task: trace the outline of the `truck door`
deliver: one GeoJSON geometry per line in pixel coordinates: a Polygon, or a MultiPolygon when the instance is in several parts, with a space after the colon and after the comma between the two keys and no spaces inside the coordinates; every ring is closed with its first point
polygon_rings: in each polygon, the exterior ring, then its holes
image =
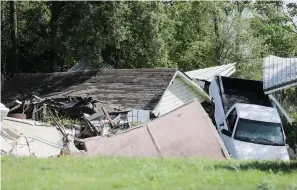
{"type": "Polygon", "coordinates": [[[236,158],[236,152],[233,140],[233,137],[234,127],[236,123],[237,119],[237,113],[235,108],[234,107],[230,113],[229,111],[229,114],[222,124],[224,124],[221,126],[223,126],[220,130],[221,136],[224,143],[228,151],[232,156],[236,158]]]}

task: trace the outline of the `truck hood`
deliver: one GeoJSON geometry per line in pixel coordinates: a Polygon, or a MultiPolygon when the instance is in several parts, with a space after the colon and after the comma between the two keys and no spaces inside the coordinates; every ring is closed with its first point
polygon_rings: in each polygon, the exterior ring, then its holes
{"type": "Polygon", "coordinates": [[[258,121],[268,122],[277,123],[281,123],[281,120],[278,113],[277,109],[273,107],[260,106],[260,105],[247,104],[237,103],[235,106],[237,110],[238,116],[241,118],[258,121]]]}
{"type": "Polygon", "coordinates": [[[242,160],[246,160],[250,159],[255,160],[289,160],[289,156],[288,154],[287,147],[285,146],[275,146],[267,145],[257,144],[246,142],[235,140],[234,141],[235,148],[237,151],[238,159],[242,160]]]}

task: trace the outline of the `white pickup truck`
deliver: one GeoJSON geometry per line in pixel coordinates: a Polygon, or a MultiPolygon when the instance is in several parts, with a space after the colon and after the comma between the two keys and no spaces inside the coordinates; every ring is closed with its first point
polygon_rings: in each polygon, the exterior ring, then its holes
{"type": "Polygon", "coordinates": [[[219,133],[230,155],[236,159],[244,160],[249,159],[272,160],[276,159],[283,160],[289,160],[289,157],[283,128],[278,111],[274,106],[267,95],[264,94],[263,89],[263,83],[259,81],[248,80],[228,77],[216,76],[212,81],[209,87],[209,94],[215,106],[213,118],[214,119],[219,133]]]}

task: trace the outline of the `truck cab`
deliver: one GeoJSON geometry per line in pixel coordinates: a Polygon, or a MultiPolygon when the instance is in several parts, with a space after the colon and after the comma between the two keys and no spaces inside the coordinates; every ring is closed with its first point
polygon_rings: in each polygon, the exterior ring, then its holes
{"type": "Polygon", "coordinates": [[[261,81],[256,81],[226,77],[216,76],[211,83],[209,89],[209,93],[215,106],[213,117],[219,134],[227,149],[230,155],[236,159],[245,160],[249,159],[272,160],[276,159],[285,160],[289,160],[288,150],[285,141],[285,135],[278,111],[269,100],[268,96],[264,94],[261,81]]]}
{"type": "Polygon", "coordinates": [[[289,160],[289,156],[287,150],[285,142],[285,137],[280,118],[276,109],[271,108],[257,105],[248,105],[239,103],[234,105],[223,119],[219,126],[218,130],[221,137],[227,149],[232,156],[236,159],[246,160],[247,159],[259,159],[263,160],[272,159],[289,160]]]}

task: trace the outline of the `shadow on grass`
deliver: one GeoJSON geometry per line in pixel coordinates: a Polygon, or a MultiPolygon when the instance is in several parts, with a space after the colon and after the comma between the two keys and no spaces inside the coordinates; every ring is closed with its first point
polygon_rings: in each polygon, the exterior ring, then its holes
{"type": "Polygon", "coordinates": [[[280,172],[287,173],[296,172],[297,174],[297,161],[284,162],[278,161],[272,162],[274,161],[253,161],[249,162],[241,163],[227,165],[225,164],[221,164],[215,165],[215,168],[218,169],[224,169],[236,171],[251,170],[259,170],[265,172],[271,172],[276,173],[280,172]]]}

